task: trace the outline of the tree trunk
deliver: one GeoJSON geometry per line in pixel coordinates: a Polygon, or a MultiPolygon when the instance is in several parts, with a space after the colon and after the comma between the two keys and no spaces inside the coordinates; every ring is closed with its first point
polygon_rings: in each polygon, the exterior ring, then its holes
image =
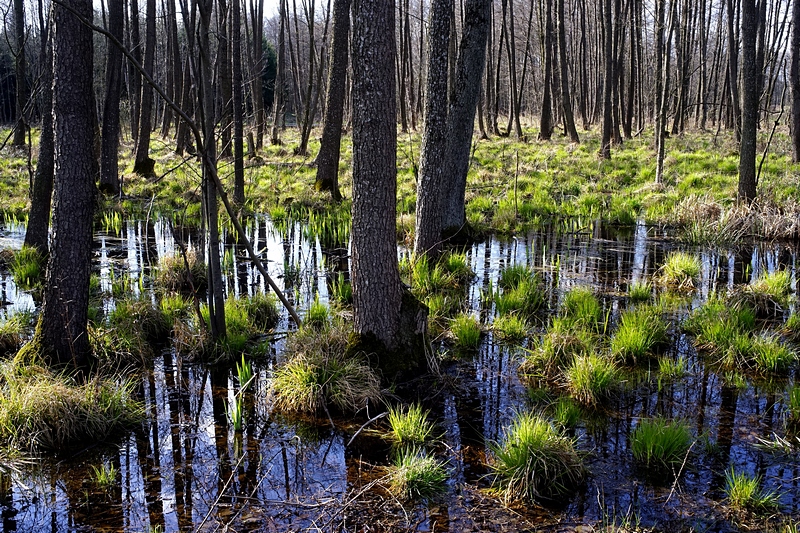
{"type": "Polygon", "coordinates": [[[52,244],[45,283],[44,298],[36,331],[28,349],[35,354],[41,354],[46,362],[81,369],[86,367],[91,350],[87,331],[89,288],[91,269],[92,225],[94,210],[93,139],[92,109],[93,49],[91,29],[82,23],[69,9],[90,20],[92,16],[91,0],[65,0],[65,5],[53,5],[54,21],[53,54],[54,58],[53,107],[55,135],[55,185],[52,244]]]}
{"type": "Polygon", "coordinates": [[[233,201],[238,205],[243,205],[245,200],[244,181],[244,145],[243,118],[244,114],[243,95],[243,79],[241,59],[241,11],[239,0],[231,0],[230,17],[230,29],[228,33],[231,44],[231,54],[232,64],[231,69],[232,77],[233,133],[234,177],[234,188],[233,201]]]}
{"type": "Polygon", "coordinates": [[[285,52],[286,0],[280,0],[280,9],[279,13],[280,25],[277,56],[277,69],[274,87],[273,112],[273,121],[271,133],[271,144],[276,145],[281,144],[280,136],[280,132],[285,126],[285,52]]]}
{"type": "Polygon", "coordinates": [[[736,7],[739,3],[734,4],[734,0],[727,0],[728,17],[727,18],[728,34],[727,38],[728,42],[728,77],[730,81],[730,101],[732,105],[732,111],[734,119],[734,127],[737,140],[740,140],[741,130],[741,122],[742,112],[740,106],[739,86],[737,81],[739,73],[738,60],[738,40],[735,31],[737,24],[736,7]]]}
{"type": "Polygon", "coordinates": [[[793,0],[792,9],[792,23],[791,46],[792,54],[790,72],[790,80],[792,100],[791,133],[792,141],[792,154],[793,162],[800,162],[800,0],[793,0]]]}
{"type": "Polygon", "coordinates": [[[428,49],[428,73],[425,92],[425,110],[417,195],[414,253],[417,257],[427,254],[434,257],[438,254],[439,244],[441,240],[441,214],[440,201],[442,193],[443,173],[443,161],[447,159],[448,139],[448,98],[447,93],[448,81],[447,70],[450,35],[449,29],[453,15],[453,0],[434,0],[430,10],[428,49]]]}
{"type": "Polygon", "coordinates": [[[571,142],[576,143],[580,142],[578,134],[575,126],[570,92],[569,87],[569,76],[567,56],[566,34],[565,21],[564,0],[556,0],[558,32],[559,60],[561,74],[560,79],[561,82],[562,104],[565,126],[571,142]]]}
{"type": "Polygon", "coordinates": [[[29,213],[24,244],[36,248],[43,254],[48,253],[48,235],[54,174],[54,149],[53,91],[52,87],[53,71],[52,31],[48,31],[44,38],[46,42],[41,81],[43,87],[42,96],[43,109],[38,160],[31,193],[31,205],[29,213]]]}
{"type": "MultiPolygon", "coordinates": [[[[120,124],[120,99],[122,83],[122,53],[117,46],[109,43],[107,51],[106,74],[106,91],[105,95],[101,141],[100,182],[100,190],[109,194],[117,194],[121,193],[118,166],[118,155],[120,124]]],[[[123,37],[124,0],[109,0],[109,32],[121,42],[123,37]]]]}
{"type": "MultiPolygon", "coordinates": [[[[128,78],[129,82],[128,93],[130,105],[131,136],[135,147],[139,129],[139,121],[142,85],[142,78],[140,73],[134,68],[132,64],[128,63],[128,78]]],[[[137,62],[142,63],[142,56],[140,32],[138,0],[129,0],[128,33],[129,39],[128,48],[137,62]]]]}
{"type": "Polygon", "coordinates": [[[217,74],[219,97],[219,104],[220,140],[221,144],[220,157],[229,159],[232,155],[232,121],[233,117],[232,100],[232,63],[229,54],[230,45],[227,27],[230,15],[227,0],[218,0],[218,11],[216,17],[218,21],[217,34],[218,47],[217,52],[217,74]]]}
{"type": "MultiPolygon", "coordinates": [[[[136,143],[136,150],[134,166],[134,172],[144,176],[154,176],[154,160],[149,157],[149,148],[152,125],[153,90],[149,84],[143,83],[141,90],[141,95],[139,121],[139,130],[136,143]]],[[[145,51],[143,68],[152,77],[154,70],[156,39],[155,30],[156,9],[155,0],[146,0],[146,20],[145,51]]]]}
{"type": "Polygon", "coordinates": [[[545,10],[544,41],[544,62],[543,69],[544,81],[542,103],[542,108],[540,118],[540,125],[539,140],[550,140],[553,132],[552,104],[551,87],[552,71],[553,67],[552,54],[552,43],[553,39],[552,22],[552,0],[545,0],[544,5],[545,10]]]}
{"type": "Polygon", "coordinates": [[[396,150],[395,47],[394,1],[385,0],[377,1],[355,0],[353,7],[353,193],[352,216],[352,256],[351,260],[355,330],[363,345],[372,345],[380,367],[389,380],[399,371],[419,368],[422,362],[420,341],[425,331],[426,314],[423,306],[417,313],[410,309],[416,302],[410,294],[405,294],[399,276],[395,231],[396,217],[396,150]],[[419,343],[416,350],[410,349],[415,340],[419,343]]]}
{"type": "Polygon", "coordinates": [[[614,72],[613,43],[613,33],[611,0],[602,0],[602,13],[604,44],[604,70],[603,93],[603,116],[601,145],[599,155],[603,159],[611,159],[611,147],[613,131],[613,102],[614,72]]]}
{"type": "Polygon", "coordinates": [[[27,72],[25,50],[25,23],[24,0],[14,0],[14,12],[16,49],[15,64],[15,68],[16,88],[15,92],[16,114],[16,122],[12,144],[19,147],[25,146],[26,142],[26,132],[25,109],[28,100],[27,89],[27,72]]]}
{"type": "Polygon", "coordinates": [[[317,191],[330,191],[333,200],[337,202],[341,200],[341,195],[338,184],[338,177],[341,137],[346,86],[346,77],[348,62],[348,40],[350,21],[350,0],[334,0],[333,11],[333,32],[328,69],[328,78],[323,130],[319,153],[316,158],[317,168],[315,187],[317,191]]]}
{"type": "Polygon", "coordinates": [[[464,24],[457,62],[454,96],[449,105],[448,116],[448,132],[449,144],[447,156],[443,163],[445,169],[442,201],[442,233],[453,234],[460,232],[466,224],[465,207],[465,197],[467,176],[477,103],[480,95],[480,84],[486,57],[486,45],[491,17],[491,0],[466,0],[464,4],[464,24]]]}
{"type": "Polygon", "coordinates": [[[759,77],[756,55],[756,42],[759,20],[759,10],[756,4],[756,0],[741,0],[741,24],[742,54],[741,75],[740,79],[742,96],[741,109],[741,128],[738,197],[750,203],[756,196],[757,180],[755,163],[756,157],[756,138],[760,89],[758,85],[759,77]]]}

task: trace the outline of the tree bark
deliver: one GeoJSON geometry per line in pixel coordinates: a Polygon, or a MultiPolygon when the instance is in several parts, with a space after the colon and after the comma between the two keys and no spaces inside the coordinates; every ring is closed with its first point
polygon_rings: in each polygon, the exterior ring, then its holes
{"type": "Polygon", "coordinates": [[[486,47],[491,17],[491,0],[466,0],[464,4],[464,23],[456,68],[454,96],[449,105],[448,116],[448,132],[449,144],[447,157],[443,162],[446,168],[442,207],[442,233],[454,234],[462,230],[466,224],[465,207],[465,192],[476,109],[480,94],[480,82],[483,72],[486,55],[486,47]]]}
{"type": "Polygon", "coordinates": [[[428,48],[428,73],[425,92],[425,110],[417,195],[414,253],[417,257],[427,254],[433,257],[437,256],[441,237],[441,213],[440,202],[442,193],[443,171],[442,161],[446,161],[448,145],[448,98],[447,94],[448,80],[447,70],[450,41],[450,27],[453,16],[453,0],[434,0],[430,9],[428,48]]]}
{"type": "Polygon", "coordinates": [[[25,49],[25,23],[24,0],[14,0],[15,41],[16,41],[15,71],[16,85],[15,92],[16,114],[16,122],[12,144],[19,147],[25,146],[26,142],[26,133],[25,108],[28,100],[27,81],[27,71],[25,49]]]}
{"type": "Polygon", "coordinates": [[[566,132],[569,136],[571,142],[579,144],[580,140],[575,125],[569,86],[569,76],[567,56],[566,31],[565,22],[564,0],[556,0],[558,32],[559,60],[561,74],[560,79],[561,83],[562,103],[566,132]]]}
{"type": "Polygon", "coordinates": [[[728,43],[728,77],[730,81],[730,99],[734,121],[735,132],[737,140],[740,140],[741,130],[741,121],[742,113],[740,105],[739,85],[737,81],[739,73],[738,58],[738,41],[735,29],[737,25],[736,7],[738,2],[735,5],[734,0],[727,0],[727,5],[728,15],[727,19],[728,33],[727,39],[728,43]]]}
{"type": "Polygon", "coordinates": [[[603,116],[601,145],[599,155],[601,159],[611,159],[611,147],[613,131],[613,102],[614,72],[613,41],[613,33],[611,0],[602,0],[602,14],[604,42],[604,71],[603,94],[603,116]]]}
{"type": "Polygon", "coordinates": [[[280,136],[280,132],[285,126],[285,89],[286,85],[285,78],[285,36],[286,14],[286,0],[280,0],[280,9],[279,13],[280,25],[278,41],[277,62],[277,69],[274,87],[273,114],[273,121],[271,133],[271,144],[276,145],[281,144],[280,136]]]}
{"type": "MultiPolygon", "coordinates": [[[[136,150],[134,166],[134,171],[145,176],[152,176],[154,172],[154,160],[149,157],[150,136],[152,128],[152,117],[153,91],[149,84],[142,84],[141,93],[138,136],[136,142],[136,150]]],[[[144,70],[152,77],[154,70],[156,40],[155,29],[156,9],[155,0],[146,0],[146,16],[144,70]]]]}
{"type": "MultiPolygon", "coordinates": [[[[109,44],[107,51],[106,74],[106,90],[105,94],[101,140],[100,183],[100,190],[109,194],[120,194],[120,184],[118,166],[118,155],[120,124],[120,99],[122,84],[122,54],[118,47],[109,44]]],[[[109,32],[121,41],[123,37],[124,11],[124,0],[109,0],[109,32]]]]}
{"type": "Polygon", "coordinates": [[[333,200],[337,202],[342,199],[338,184],[338,178],[342,125],[346,86],[346,77],[348,61],[348,41],[350,21],[350,0],[334,0],[333,9],[333,31],[328,69],[328,80],[322,137],[319,152],[316,159],[317,169],[315,187],[317,191],[329,191],[333,200]]]}
{"type": "Polygon", "coordinates": [[[793,162],[800,162],[800,0],[793,0],[792,9],[792,23],[791,46],[792,56],[790,70],[790,80],[792,100],[791,133],[792,141],[792,154],[793,162]]]}
{"type": "Polygon", "coordinates": [[[539,140],[550,140],[553,132],[552,103],[551,86],[553,64],[552,57],[552,43],[553,39],[552,22],[552,0],[545,0],[545,10],[544,43],[544,81],[542,103],[542,108],[540,116],[540,125],[539,140]]]}
{"type": "Polygon", "coordinates": [[[741,27],[742,49],[741,75],[740,79],[741,87],[741,128],[738,197],[750,203],[756,196],[757,182],[755,162],[756,158],[756,139],[760,88],[758,84],[760,77],[760,73],[757,67],[756,50],[756,42],[759,20],[759,10],[755,0],[741,0],[741,27]]]}
{"type": "Polygon", "coordinates": [[[53,221],[53,238],[45,283],[44,298],[37,328],[28,350],[41,355],[47,363],[82,369],[86,367],[90,354],[87,324],[94,201],[92,98],[93,58],[92,31],[68,10],[72,9],[89,20],[92,16],[92,4],[90,0],[63,0],[66,5],[54,4],[54,30],[53,51],[54,61],[53,106],[55,137],[55,187],[53,221]]]}
{"type": "Polygon", "coordinates": [[[239,0],[231,0],[230,29],[228,33],[231,44],[231,57],[233,120],[233,144],[234,166],[234,188],[233,201],[238,205],[243,205],[245,201],[244,180],[244,141],[243,120],[244,112],[242,84],[243,86],[243,79],[241,57],[241,10],[239,0]]]}

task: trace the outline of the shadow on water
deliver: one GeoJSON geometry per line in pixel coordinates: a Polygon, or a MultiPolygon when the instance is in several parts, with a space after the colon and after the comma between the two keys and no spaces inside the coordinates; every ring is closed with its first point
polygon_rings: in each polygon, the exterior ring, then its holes
{"type": "MultiPolygon", "coordinates": [[[[675,328],[668,354],[686,358],[689,372],[682,380],[661,384],[644,368],[629,389],[606,409],[588,416],[571,432],[586,457],[590,475],[577,494],[556,507],[520,506],[505,509],[489,491],[489,443],[498,441],[516,413],[538,407],[517,375],[521,349],[504,345],[487,336],[475,356],[444,364],[436,391],[424,400],[438,421],[443,443],[438,453],[448,461],[448,495],[427,505],[402,506],[386,492],[389,446],[369,431],[349,442],[366,418],[328,422],[285,417],[273,412],[268,382],[283,345],[276,340],[265,361],[256,364],[254,383],[244,394],[245,424],[236,431],[227,412],[240,387],[232,370],[187,363],[175,350],[164,350],[136,390],[148,412],[146,423],[119,443],[92,443],[79,455],[43,460],[37,467],[13,476],[0,476],[0,505],[3,531],[275,531],[320,530],[514,531],[528,529],[567,531],[581,524],[633,523],[651,527],[675,522],[699,530],[723,531],[736,529],[720,509],[726,468],[762,475],[767,488],[781,493],[781,506],[797,519],[800,506],[800,461],[790,455],[772,455],[754,446],[760,440],[784,435],[782,393],[787,383],[734,382],[710,368],[685,335],[675,328]],[[677,483],[658,479],[633,463],[628,438],[638,421],[658,415],[687,421],[698,439],[677,483]],[[98,487],[92,470],[99,465],[107,465],[116,475],[110,487],[98,487]]],[[[545,281],[551,311],[568,288],[583,285],[594,289],[613,323],[626,305],[625,292],[632,283],[651,279],[675,243],[641,224],[622,232],[599,226],[534,232],[508,240],[493,238],[466,248],[467,259],[476,276],[467,293],[469,305],[487,325],[493,318],[493,308],[482,308],[481,293],[496,285],[500,271],[510,264],[525,264],[537,270],[545,281]]],[[[248,236],[289,298],[303,311],[317,294],[325,302],[339,273],[347,278],[347,244],[310,240],[301,223],[285,222],[278,228],[262,215],[247,220],[248,236]]],[[[202,243],[197,232],[158,221],[126,221],[119,232],[98,232],[95,242],[95,263],[103,291],[111,295],[113,281],[128,275],[133,292],[153,294],[152,276],[160,258],[175,253],[178,239],[191,248],[202,243]]],[[[702,283],[676,313],[676,322],[714,293],[749,281],[764,271],[789,270],[796,288],[798,248],[788,244],[762,244],[731,252],[697,250],[703,266],[702,283]]],[[[223,236],[227,293],[238,296],[265,290],[265,283],[230,233],[223,236]]],[[[0,270],[0,316],[35,307],[28,293],[17,289],[9,273],[0,270]]],[[[2,247],[21,246],[22,228],[13,226],[0,231],[2,247]]],[[[292,327],[284,315],[278,330],[292,327]]],[[[115,305],[110,295],[105,302],[106,311],[115,305]]]]}

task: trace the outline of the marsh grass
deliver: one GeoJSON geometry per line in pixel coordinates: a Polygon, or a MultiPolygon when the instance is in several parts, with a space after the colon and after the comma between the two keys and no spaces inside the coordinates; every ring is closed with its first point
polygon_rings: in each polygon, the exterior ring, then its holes
{"type": "Polygon", "coordinates": [[[765,491],[762,487],[762,480],[760,476],[751,477],[744,473],[737,474],[732,466],[725,474],[725,494],[731,506],[737,509],[751,511],[758,514],[776,511],[779,507],[779,495],[772,491],[765,491]]]}
{"type": "Polygon", "coordinates": [[[558,398],[552,408],[553,412],[553,418],[556,423],[565,428],[570,428],[574,427],[580,422],[583,413],[580,407],[572,398],[563,396],[558,398]]]}
{"type": "Polygon", "coordinates": [[[667,343],[668,339],[666,323],[662,317],[659,309],[652,306],[639,306],[631,310],[626,311],[621,315],[619,327],[612,337],[611,346],[611,353],[618,361],[629,363],[635,363],[643,361],[654,355],[655,350],[667,343]]]}
{"type": "Polygon", "coordinates": [[[538,415],[530,413],[523,413],[518,415],[505,430],[501,441],[490,445],[494,460],[489,464],[494,477],[494,485],[505,502],[521,499],[532,501],[550,499],[567,494],[583,481],[585,472],[581,458],[575,449],[575,442],[561,434],[545,419],[538,415]]]}
{"type": "Polygon", "coordinates": [[[613,361],[596,354],[575,357],[572,363],[565,371],[566,386],[573,398],[583,405],[594,407],[599,405],[612,397],[619,388],[619,370],[613,361]]]}
{"type": "Polygon", "coordinates": [[[599,331],[603,318],[603,312],[599,301],[590,288],[584,287],[578,287],[570,290],[564,295],[564,299],[561,305],[560,314],[562,320],[566,321],[573,327],[596,331],[599,331]]]}
{"type": "Polygon", "coordinates": [[[783,344],[776,335],[761,335],[753,338],[750,349],[753,363],[757,371],[763,374],[786,374],[797,360],[797,354],[794,350],[783,344]]]}
{"type": "Polygon", "coordinates": [[[206,266],[193,251],[187,251],[185,260],[181,253],[160,257],[155,280],[156,286],[164,290],[188,295],[192,295],[192,288],[198,294],[203,294],[207,287],[207,271],[206,266]],[[185,268],[188,262],[189,269],[185,268]]]}
{"type": "Polygon", "coordinates": [[[46,266],[46,259],[36,248],[25,246],[15,253],[10,263],[9,268],[15,283],[18,287],[24,290],[36,290],[41,289],[43,283],[46,266]]]}
{"type": "Polygon", "coordinates": [[[332,297],[337,301],[347,305],[351,305],[353,297],[352,286],[350,282],[346,280],[343,273],[339,272],[332,285],[332,297]]]}
{"type": "Polygon", "coordinates": [[[470,314],[462,313],[451,322],[450,328],[456,347],[466,350],[475,350],[479,345],[482,332],[480,323],[470,314]]]}
{"type": "Polygon", "coordinates": [[[32,321],[32,313],[22,311],[5,316],[0,323],[0,356],[8,355],[16,352],[22,344],[23,340],[28,336],[32,321]]]}
{"type": "Polygon", "coordinates": [[[287,359],[276,367],[272,383],[276,409],[316,414],[333,407],[343,412],[353,412],[365,408],[367,401],[376,401],[381,397],[380,380],[376,373],[362,357],[347,355],[349,330],[342,324],[335,323],[322,335],[312,329],[302,329],[289,338],[286,349],[287,359]]]}
{"type": "Polygon", "coordinates": [[[319,295],[316,295],[314,300],[309,306],[303,321],[303,326],[317,330],[322,330],[326,328],[329,323],[329,307],[319,300],[319,295]]]}
{"type": "Polygon", "coordinates": [[[504,315],[515,313],[527,319],[532,318],[535,313],[545,305],[545,295],[540,278],[534,271],[523,265],[512,265],[501,271],[498,283],[499,290],[491,295],[498,315],[504,315]]]}
{"type": "Polygon", "coordinates": [[[93,376],[80,385],[70,377],[56,373],[33,362],[18,362],[10,360],[0,363],[0,442],[7,446],[22,450],[69,450],[76,446],[81,447],[86,443],[106,440],[140,422],[144,415],[143,406],[134,399],[134,381],[115,377],[93,376]]]}
{"type": "Polygon", "coordinates": [[[110,491],[114,486],[116,482],[118,474],[118,471],[112,463],[106,461],[99,466],[91,465],[92,470],[91,475],[92,482],[101,490],[106,491],[110,491]]]}
{"type": "Polygon", "coordinates": [[[243,304],[247,313],[248,321],[251,328],[254,332],[258,333],[270,330],[276,326],[280,318],[280,313],[278,309],[277,297],[271,294],[266,294],[261,291],[243,299],[243,304]]]}
{"type": "Polygon", "coordinates": [[[694,335],[696,346],[701,350],[716,355],[724,362],[735,362],[740,356],[740,352],[745,351],[745,356],[749,348],[751,335],[756,326],[756,320],[755,313],[747,305],[731,306],[722,298],[713,294],[701,307],[692,312],[683,324],[683,330],[694,335]]]}
{"type": "Polygon", "coordinates": [[[551,380],[558,376],[563,369],[571,365],[575,357],[588,355],[594,351],[597,343],[597,336],[591,332],[584,329],[574,328],[571,321],[560,318],[554,318],[550,327],[543,337],[540,344],[534,349],[528,352],[520,370],[524,374],[534,374],[551,380]]]}
{"type": "Polygon", "coordinates": [[[664,263],[659,270],[658,278],[661,283],[669,287],[679,290],[689,290],[694,288],[695,284],[699,281],[702,270],[702,266],[700,260],[697,256],[678,251],[669,253],[664,263]]]}
{"type": "Polygon", "coordinates": [[[776,314],[783,310],[789,303],[792,290],[791,281],[791,274],[787,271],[778,271],[771,273],[765,273],[740,289],[734,291],[730,298],[731,304],[738,307],[745,305],[754,311],[758,317],[764,317],[776,314]]]}
{"type": "Polygon", "coordinates": [[[243,430],[245,419],[244,401],[240,394],[235,394],[227,409],[230,422],[236,432],[240,432],[243,430]]]}
{"type": "Polygon", "coordinates": [[[245,360],[245,356],[242,353],[241,359],[241,363],[237,362],[236,365],[236,372],[239,385],[241,391],[245,391],[249,388],[254,377],[252,365],[250,362],[245,360]]]}
{"type": "Polygon", "coordinates": [[[93,348],[98,357],[113,365],[118,363],[147,365],[152,361],[158,350],[168,340],[172,324],[159,306],[155,306],[149,299],[144,298],[118,299],[114,310],[109,314],[107,327],[100,325],[92,327],[93,348]]]}
{"type": "Polygon", "coordinates": [[[427,501],[443,494],[447,488],[446,482],[448,478],[448,474],[445,464],[422,451],[412,448],[407,448],[399,451],[389,470],[390,482],[390,491],[396,496],[404,500],[418,500],[427,501]]]}
{"type": "Polygon", "coordinates": [[[792,312],[786,320],[780,330],[781,332],[789,338],[796,341],[800,339],[800,313],[792,312]]]}
{"type": "Polygon", "coordinates": [[[687,360],[684,356],[680,356],[674,359],[666,356],[658,357],[658,365],[659,379],[663,380],[672,381],[680,379],[688,374],[688,364],[687,360]]]}
{"type": "Polygon", "coordinates": [[[800,429],[800,385],[795,384],[788,390],[787,395],[786,404],[788,413],[787,414],[787,421],[789,426],[795,429],[800,429]]]}
{"type": "Polygon", "coordinates": [[[406,447],[410,446],[416,448],[425,444],[434,438],[434,423],[429,420],[430,411],[422,409],[421,405],[415,403],[410,405],[405,409],[398,407],[390,407],[388,413],[388,420],[391,430],[390,437],[393,443],[399,447],[406,447]]]}
{"type": "Polygon", "coordinates": [[[685,421],[668,421],[660,417],[649,420],[641,420],[630,436],[630,444],[633,457],[640,463],[651,469],[659,469],[674,468],[683,462],[692,445],[693,440],[689,426],[685,421]]]}
{"type": "Polygon", "coordinates": [[[527,338],[529,330],[529,326],[525,320],[516,314],[500,315],[495,318],[492,324],[492,329],[502,341],[512,343],[517,342],[521,342],[527,338]]]}
{"type": "Polygon", "coordinates": [[[646,282],[635,282],[629,285],[627,293],[630,302],[635,303],[640,303],[649,301],[652,296],[653,287],[649,282],[645,281],[646,282]]]}

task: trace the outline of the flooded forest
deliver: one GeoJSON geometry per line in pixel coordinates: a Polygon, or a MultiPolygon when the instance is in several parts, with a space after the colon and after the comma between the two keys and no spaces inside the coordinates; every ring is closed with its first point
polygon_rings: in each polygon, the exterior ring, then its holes
{"type": "Polygon", "coordinates": [[[800,528],[800,0],[100,0],[0,0],[0,532],[553,532],[797,532],[800,528]]]}

